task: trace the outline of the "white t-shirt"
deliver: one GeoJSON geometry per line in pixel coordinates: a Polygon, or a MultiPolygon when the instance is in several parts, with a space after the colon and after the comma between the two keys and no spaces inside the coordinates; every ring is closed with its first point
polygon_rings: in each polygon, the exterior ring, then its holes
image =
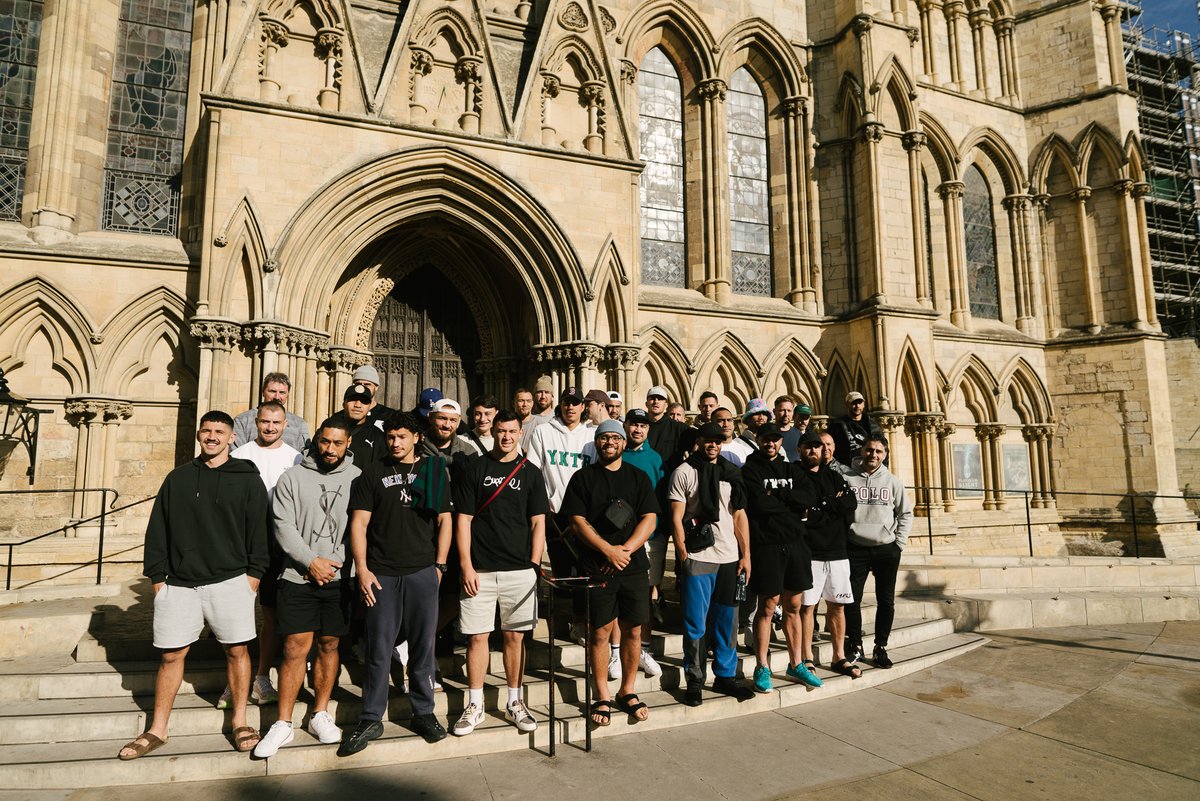
{"type": "Polygon", "coordinates": [[[249,460],[257,466],[268,492],[269,499],[273,501],[273,494],[276,483],[286,470],[302,461],[301,453],[280,440],[275,447],[265,448],[259,445],[255,439],[236,448],[231,454],[234,458],[249,460]]]}
{"type": "Polygon", "coordinates": [[[721,456],[729,461],[739,468],[743,466],[747,457],[755,451],[755,447],[740,437],[735,437],[732,441],[721,446],[721,456]]]}
{"type": "MultiPolygon", "coordinates": [[[[733,516],[730,508],[731,488],[728,482],[720,482],[720,502],[721,506],[714,545],[697,553],[688,553],[688,559],[706,563],[723,564],[739,561],[739,551],[734,531],[733,516]]],[[[685,462],[678,467],[671,475],[668,494],[668,500],[672,502],[685,502],[685,521],[695,516],[699,505],[698,476],[696,469],[685,462]]]]}

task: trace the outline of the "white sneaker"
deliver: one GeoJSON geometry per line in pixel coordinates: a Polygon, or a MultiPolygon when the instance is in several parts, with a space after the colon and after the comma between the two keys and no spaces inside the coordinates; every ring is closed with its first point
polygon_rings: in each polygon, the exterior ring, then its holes
{"type": "Polygon", "coordinates": [[[259,705],[276,703],[278,700],[278,693],[268,676],[259,676],[254,679],[251,692],[251,699],[259,705]]]}
{"type": "Polygon", "coordinates": [[[515,700],[507,706],[505,716],[506,720],[514,724],[519,731],[524,732],[532,732],[536,730],[538,723],[521,700],[515,700]]]}
{"type": "Polygon", "coordinates": [[[577,645],[584,646],[588,646],[586,629],[581,627],[574,623],[572,623],[569,629],[568,640],[577,645]]]}
{"type": "Polygon", "coordinates": [[[610,653],[610,658],[608,666],[608,676],[610,680],[619,680],[622,675],[621,654],[620,649],[613,648],[610,653]]]}
{"type": "Polygon", "coordinates": [[[662,675],[662,669],[648,649],[642,648],[640,652],[638,665],[640,670],[648,677],[654,678],[662,675]]]}
{"type": "Polygon", "coordinates": [[[451,728],[451,732],[457,736],[466,736],[473,732],[484,720],[484,713],[483,709],[474,703],[470,703],[464,710],[458,721],[455,722],[451,728]]]}
{"type": "Polygon", "coordinates": [[[409,657],[409,647],[407,641],[404,641],[394,647],[394,659],[403,665],[407,665],[409,657]]]}
{"type": "Polygon", "coordinates": [[[230,708],[232,704],[232,693],[230,687],[226,686],[220,696],[215,705],[216,709],[222,710],[230,708]]]}
{"type": "Polygon", "coordinates": [[[743,633],[744,639],[744,644],[747,651],[753,654],[757,649],[757,642],[753,627],[751,626],[746,626],[743,633]]]}
{"type": "Polygon", "coordinates": [[[281,747],[293,741],[295,735],[292,724],[288,721],[278,720],[273,724],[254,749],[254,756],[258,758],[268,758],[274,756],[281,747]]]}
{"type": "Polygon", "coordinates": [[[327,711],[320,711],[311,716],[306,730],[324,744],[330,744],[339,742],[343,734],[327,711]]]}

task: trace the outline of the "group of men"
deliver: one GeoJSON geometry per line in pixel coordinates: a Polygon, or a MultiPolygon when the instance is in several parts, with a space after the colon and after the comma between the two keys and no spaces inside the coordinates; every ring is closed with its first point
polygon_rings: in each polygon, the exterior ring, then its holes
{"type": "Polygon", "coordinates": [[[753,689],[765,693],[773,686],[767,659],[772,616],[779,606],[789,653],[788,677],[818,687],[812,648],[814,608],[824,598],[835,646],[831,670],[861,676],[862,634],[857,608],[867,575],[874,573],[877,599],[874,664],[890,668],[886,650],[895,578],[912,515],[902,485],[886,468],[887,443],[865,414],[861,393],[846,396],[850,413],[821,435],[810,429],[812,409],[784,395],[770,408],[755,398],[740,416],[746,431],[736,434],[733,414],[707,392],[691,425],[663,387],[651,387],[644,407],[626,410],[619,392],[568,387],[556,396],[549,378],[514,393],[511,411],[487,394],[473,399],[467,410],[432,387],[421,392],[416,409],[399,413],[379,403],[380,375],[369,365],[356,370],[340,410],[309,435],[305,420],[286,411],[290,382],[279,372],[265,376],[259,406],[236,417],[210,410],[199,421],[199,456],[167,475],[146,529],[145,572],[154,586],[154,645],[162,651],[152,723],[118,754],[132,760],[163,746],[187,653],[206,625],[225,649],[229,683],[217,706],[232,708],[233,746],[265,759],[293,740],[294,705],[311,665],[310,735],[348,757],[382,735],[390,679],[409,691],[412,729],[432,744],[448,734],[434,713],[437,635],[455,621],[466,646],[468,693],[451,733],[464,737],[484,722],[489,640],[499,619],[507,695],[499,705],[519,732],[533,732],[538,724],[522,699],[525,638],[539,619],[537,577],[545,555],[556,577],[589,576],[590,621],[581,591],[573,593],[570,638],[591,649],[596,702],[588,712],[594,726],[609,725],[614,707],[639,722],[650,713],[634,690],[637,673],[661,674],[651,648],[651,623],[663,623],[661,603],[668,540],[673,543],[684,630],[684,704],[701,705],[711,651],[715,690],[744,700],[754,693],[736,678],[737,609],[755,615],[746,637],[758,656],[753,689]],[[345,645],[363,640],[362,711],[349,735],[340,731],[328,709],[345,645]],[[246,722],[248,700],[278,703],[278,719],[261,734],[246,722]],[[260,657],[252,679],[248,643],[258,635],[260,657]],[[255,597],[264,611],[256,632],[255,597]],[[621,680],[614,698],[608,682],[621,680]],[[278,667],[278,690],[269,679],[278,667]]]}

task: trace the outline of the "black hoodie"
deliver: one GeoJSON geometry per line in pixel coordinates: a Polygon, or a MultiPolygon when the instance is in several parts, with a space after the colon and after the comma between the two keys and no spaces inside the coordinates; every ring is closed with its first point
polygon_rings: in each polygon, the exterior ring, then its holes
{"type": "Polygon", "coordinates": [[[853,520],[857,502],[857,495],[847,484],[844,477],[830,469],[827,465],[821,465],[815,473],[797,464],[797,479],[801,473],[808,478],[818,501],[809,513],[806,524],[808,544],[814,561],[833,561],[847,558],[847,538],[850,524],[853,520]]]}
{"type": "Polygon", "coordinates": [[[805,526],[801,518],[809,508],[820,503],[812,484],[802,477],[794,481],[796,465],[788,462],[782,454],[771,460],[760,450],[756,450],[748,456],[741,472],[747,497],[747,511],[752,546],[756,543],[783,543],[802,540],[805,534],[805,526]]]}
{"type": "Polygon", "coordinates": [[[211,468],[198,458],[176,468],[166,478],[157,495],[147,528],[144,552],[144,575],[156,583],[164,581],[174,586],[193,587],[221,582],[242,574],[261,579],[268,566],[267,493],[256,466],[247,460],[231,458],[217,468],[211,468]]]}

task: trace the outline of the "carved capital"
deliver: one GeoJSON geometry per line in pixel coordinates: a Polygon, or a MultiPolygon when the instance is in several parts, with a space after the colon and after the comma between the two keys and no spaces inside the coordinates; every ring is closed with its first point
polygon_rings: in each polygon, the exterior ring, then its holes
{"type": "Polygon", "coordinates": [[[960,181],[946,181],[939,185],[937,190],[940,196],[944,200],[954,198],[962,198],[964,194],[965,184],[960,181]]]}
{"type": "Polygon", "coordinates": [[[480,72],[482,64],[481,57],[470,55],[461,56],[455,65],[455,77],[457,82],[465,84],[478,82],[480,78],[480,72]]]}
{"type": "Polygon", "coordinates": [[[705,101],[715,101],[722,102],[725,100],[727,92],[727,84],[722,79],[714,78],[701,82],[697,87],[698,96],[705,101]]]}
{"type": "Polygon", "coordinates": [[[974,430],[977,438],[981,440],[992,440],[997,439],[1003,435],[1006,430],[1006,425],[999,423],[982,423],[976,425],[974,430]]]}
{"type": "Polygon", "coordinates": [[[261,267],[264,273],[274,273],[278,268],[278,262],[274,257],[266,259],[261,267]]]}
{"type": "Polygon", "coordinates": [[[905,413],[894,410],[882,410],[870,414],[879,426],[890,437],[898,429],[905,425],[905,413]]]}
{"type": "Polygon", "coordinates": [[[998,37],[1006,37],[1011,36],[1015,27],[1015,21],[1013,17],[1004,16],[996,19],[993,25],[993,29],[998,37]]]}
{"type": "Polygon", "coordinates": [[[631,86],[636,84],[638,72],[638,66],[628,59],[622,59],[620,62],[620,77],[623,83],[631,86]]]}
{"type": "Polygon", "coordinates": [[[335,29],[325,28],[318,32],[316,40],[317,50],[321,53],[323,58],[340,58],[342,54],[342,36],[341,32],[335,29]]]}
{"type": "Polygon", "coordinates": [[[542,73],[542,96],[550,98],[557,97],[560,92],[561,84],[559,77],[552,73],[542,73]]]}
{"type": "Polygon", "coordinates": [[[852,20],[852,27],[856,36],[861,37],[867,34],[872,28],[874,24],[874,18],[865,14],[856,15],[852,20]]]}
{"type": "Polygon", "coordinates": [[[426,49],[415,46],[411,48],[411,55],[410,68],[414,74],[427,75],[432,71],[434,61],[432,53],[426,49]]]}
{"type": "Polygon", "coordinates": [[[790,117],[798,117],[807,114],[808,101],[806,97],[800,96],[793,96],[784,99],[782,105],[783,113],[790,117]]]}
{"type": "Polygon", "coordinates": [[[815,433],[820,434],[828,430],[829,422],[829,417],[826,415],[812,415],[809,421],[806,431],[811,431],[815,433]]]}
{"type": "Polygon", "coordinates": [[[1021,194],[1014,194],[1002,198],[1002,205],[1007,211],[1021,213],[1031,205],[1032,199],[1029,195],[1021,194]]]}
{"type": "Polygon", "coordinates": [[[904,416],[904,430],[910,436],[916,436],[936,433],[944,421],[944,415],[937,413],[911,413],[904,416]]]}
{"type": "Polygon", "coordinates": [[[955,434],[957,430],[957,426],[954,422],[944,421],[939,424],[936,429],[937,436],[940,440],[944,440],[955,434]]]}
{"type": "Polygon", "coordinates": [[[264,44],[277,47],[286,47],[289,41],[289,33],[287,27],[281,22],[269,17],[264,16],[260,18],[262,28],[262,36],[264,44]]]}
{"type": "Polygon", "coordinates": [[[1081,186],[1071,192],[1070,195],[1071,200],[1078,202],[1085,202],[1090,199],[1092,195],[1092,191],[1091,187],[1085,186],[1081,186]]]}
{"type": "Polygon", "coordinates": [[[906,132],[902,135],[902,145],[907,152],[920,151],[927,143],[927,135],[921,131],[914,130],[906,132]]]}
{"type": "Polygon", "coordinates": [[[1121,197],[1129,195],[1133,192],[1134,187],[1134,183],[1133,179],[1123,178],[1117,180],[1112,187],[1114,193],[1121,197]]]}
{"type": "Polygon", "coordinates": [[[1056,426],[1052,423],[1042,423],[1040,424],[1031,424],[1022,427],[1022,433],[1023,439],[1027,442],[1043,441],[1053,436],[1056,426]]]}
{"type": "Polygon", "coordinates": [[[99,397],[76,396],[67,398],[64,403],[64,413],[69,424],[76,427],[92,423],[117,424],[132,417],[133,407],[131,402],[123,399],[99,397]]]}
{"type": "Polygon", "coordinates": [[[189,324],[189,332],[201,347],[229,350],[241,340],[242,330],[240,325],[228,321],[193,319],[189,324]]]}
{"type": "Polygon", "coordinates": [[[1136,199],[1142,198],[1149,194],[1151,190],[1151,185],[1147,182],[1135,182],[1131,189],[1133,197],[1136,199]]]}
{"type": "Polygon", "coordinates": [[[371,358],[369,354],[342,347],[330,347],[327,356],[329,368],[335,371],[352,372],[359,367],[370,362],[371,358]]]}
{"type": "Polygon", "coordinates": [[[606,347],[606,357],[609,363],[617,369],[632,369],[636,366],[640,358],[641,350],[638,346],[630,344],[613,344],[606,347]]]}
{"type": "Polygon", "coordinates": [[[949,0],[943,4],[943,11],[947,20],[952,22],[960,17],[965,16],[965,3],[961,0],[949,0]]]}
{"type": "Polygon", "coordinates": [[[603,105],[605,84],[601,81],[588,81],[583,83],[579,91],[580,102],[586,106],[598,105],[603,105]]]}
{"type": "Polygon", "coordinates": [[[1103,20],[1107,23],[1111,22],[1115,18],[1117,18],[1120,12],[1120,6],[1114,3],[1112,4],[1108,4],[1100,5],[1098,10],[1103,20]]]}

